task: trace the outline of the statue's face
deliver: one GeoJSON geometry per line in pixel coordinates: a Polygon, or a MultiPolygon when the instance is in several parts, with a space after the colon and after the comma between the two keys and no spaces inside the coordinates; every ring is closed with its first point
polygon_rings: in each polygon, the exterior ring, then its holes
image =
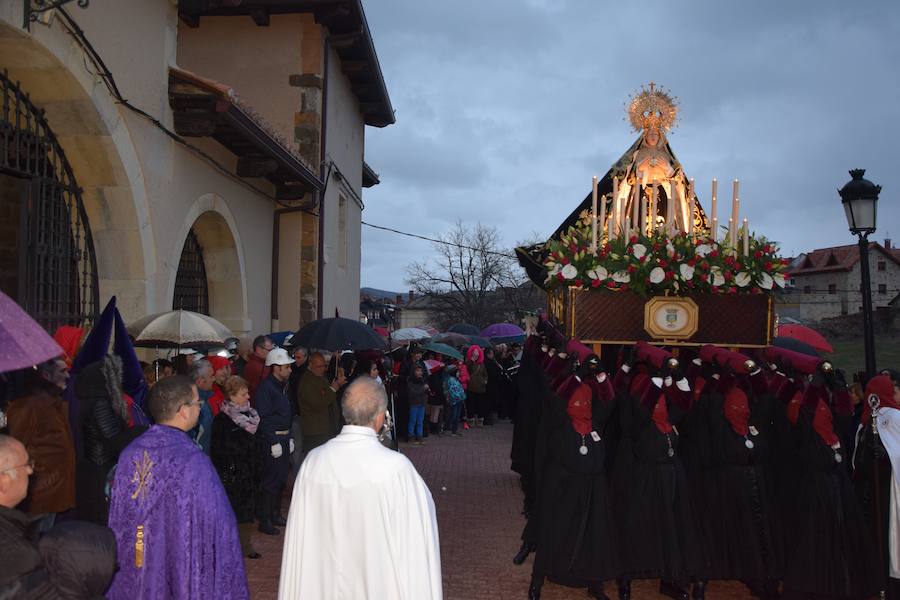
{"type": "Polygon", "coordinates": [[[649,128],[645,136],[645,140],[649,146],[654,147],[659,143],[660,139],[660,135],[658,130],[654,128],[649,128]]]}

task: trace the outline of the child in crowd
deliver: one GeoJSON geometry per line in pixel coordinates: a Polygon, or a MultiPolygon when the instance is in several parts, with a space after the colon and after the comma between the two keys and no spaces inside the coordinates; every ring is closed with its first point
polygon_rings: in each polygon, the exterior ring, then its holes
{"type": "Polygon", "coordinates": [[[459,368],[456,364],[450,364],[444,370],[444,379],[443,383],[444,391],[444,395],[447,405],[445,421],[445,430],[449,429],[454,436],[459,436],[463,435],[458,431],[458,426],[460,419],[460,412],[466,398],[466,393],[460,381],[457,376],[459,368]]]}
{"type": "Polygon", "coordinates": [[[409,419],[407,431],[409,440],[415,435],[415,443],[421,445],[424,443],[422,439],[425,408],[426,401],[429,393],[429,388],[425,377],[425,373],[421,365],[416,364],[413,374],[408,380],[407,385],[409,412],[409,419]]]}

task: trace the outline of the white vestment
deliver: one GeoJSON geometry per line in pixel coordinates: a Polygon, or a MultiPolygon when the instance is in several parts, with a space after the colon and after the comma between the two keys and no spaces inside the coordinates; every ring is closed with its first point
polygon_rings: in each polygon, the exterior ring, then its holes
{"type": "Polygon", "coordinates": [[[434,502],[426,485],[406,456],[383,447],[371,428],[346,425],[337,437],[310,452],[304,461],[294,487],[286,531],[278,600],[439,600],[443,597],[438,532],[434,502]]]}
{"type": "Polygon", "coordinates": [[[892,468],[889,516],[889,537],[888,544],[890,553],[889,568],[891,578],[900,578],[900,477],[900,424],[900,411],[894,408],[882,407],[878,409],[877,426],[880,438],[890,458],[892,468]]]}

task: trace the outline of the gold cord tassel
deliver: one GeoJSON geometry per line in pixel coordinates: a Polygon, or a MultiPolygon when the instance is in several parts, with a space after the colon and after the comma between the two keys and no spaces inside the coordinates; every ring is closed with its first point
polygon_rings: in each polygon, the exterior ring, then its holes
{"type": "Polygon", "coordinates": [[[135,549],[135,568],[142,568],[144,563],[144,526],[142,525],[137,526],[135,549]]]}

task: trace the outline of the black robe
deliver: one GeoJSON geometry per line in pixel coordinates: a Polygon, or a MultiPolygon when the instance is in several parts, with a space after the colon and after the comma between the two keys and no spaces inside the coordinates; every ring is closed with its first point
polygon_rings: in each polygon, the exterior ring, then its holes
{"type": "Polygon", "coordinates": [[[240,427],[224,412],[220,412],[213,420],[210,457],[219,475],[238,523],[252,522],[255,514],[255,497],[258,486],[258,456],[255,436],[240,427]]]}
{"type": "MultiPolygon", "coordinates": [[[[583,587],[602,585],[603,581],[615,578],[619,572],[618,560],[605,466],[605,440],[601,435],[597,441],[590,434],[583,437],[574,429],[566,412],[566,400],[554,395],[546,421],[546,457],[541,474],[535,536],[536,549],[532,581],[549,580],[566,586],[583,587]],[[581,455],[582,440],[588,450],[587,454],[581,455]]],[[[599,401],[595,396],[592,406],[593,431],[602,432],[613,408],[613,401],[599,401]]]]}
{"type": "MultiPolygon", "coordinates": [[[[662,578],[682,583],[702,573],[705,563],[697,531],[687,478],[679,454],[679,435],[674,431],[667,438],[654,424],[650,410],[644,407],[641,399],[642,385],[616,389],[622,432],[613,479],[613,501],[622,576],[627,579],[662,578]],[[675,456],[669,456],[669,442],[675,456]]],[[[666,400],[670,423],[677,428],[685,413],[676,404],[666,400]]]]}

